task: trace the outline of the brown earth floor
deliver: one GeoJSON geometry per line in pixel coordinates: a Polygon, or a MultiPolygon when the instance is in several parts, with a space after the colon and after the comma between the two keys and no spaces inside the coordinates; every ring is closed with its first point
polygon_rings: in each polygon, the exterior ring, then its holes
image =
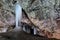
{"type": "Polygon", "coordinates": [[[50,39],[45,37],[39,36],[35,36],[31,34],[28,34],[24,32],[20,32],[14,33],[16,32],[12,33],[14,32],[10,33],[10,35],[8,32],[5,36],[1,37],[0,36],[0,40],[58,40],[56,39],[50,39]]]}

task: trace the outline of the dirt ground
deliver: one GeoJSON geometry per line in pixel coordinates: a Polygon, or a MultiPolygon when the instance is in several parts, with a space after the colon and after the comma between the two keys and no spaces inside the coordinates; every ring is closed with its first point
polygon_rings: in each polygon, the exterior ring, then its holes
{"type": "Polygon", "coordinates": [[[0,36],[0,40],[58,40],[56,39],[51,39],[44,37],[40,36],[36,36],[35,34],[35,36],[31,34],[28,34],[24,32],[13,32],[11,33],[6,33],[6,35],[2,36],[0,36]]]}

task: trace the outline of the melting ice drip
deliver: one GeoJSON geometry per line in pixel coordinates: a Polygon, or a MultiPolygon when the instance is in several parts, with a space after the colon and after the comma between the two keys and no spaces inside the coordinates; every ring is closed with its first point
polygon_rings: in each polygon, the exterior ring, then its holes
{"type": "Polygon", "coordinates": [[[21,23],[22,13],[22,8],[18,2],[18,0],[15,4],[15,8],[16,20],[16,25],[15,29],[17,30],[21,28],[18,26],[19,22],[21,23]]]}
{"type": "Polygon", "coordinates": [[[7,30],[7,28],[3,28],[2,31],[2,32],[6,32],[7,30]]]}
{"type": "Polygon", "coordinates": [[[34,35],[38,34],[37,33],[37,28],[34,27],[34,35]]]}
{"type": "Polygon", "coordinates": [[[28,33],[32,33],[32,34],[37,35],[37,29],[38,28],[34,27],[32,29],[27,26],[25,26],[27,27],[23,26],[23,31],[27,32],[28,33]],[[33,33],[31,32],[33,31],[33,33]]]}

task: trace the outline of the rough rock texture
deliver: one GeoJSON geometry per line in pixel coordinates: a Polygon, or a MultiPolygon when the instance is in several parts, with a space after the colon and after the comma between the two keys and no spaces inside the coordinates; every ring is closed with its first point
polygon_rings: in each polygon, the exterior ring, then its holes
{"type": "Polygon", "coordinates": [[[13,7],[12,8],[13,4],[12,6],[11,4],[12,0],[10,0],[11,2],[10,2],[6,0],[1,0],[0,3],[0,34],[4,28],[7,29],[6,31],[11,28],[11,25],[14,25],[15,21],[15,17],[13,7]]]}
{"type": "Polygon", "coordinates": [[[50,38],[55,38],[60,39],[60,31],[59,33],[60,29],[59,24],[60,22],[56,22],[60,20],[60,0],[20,0],[20,3],[23,8],[32,22],[33,24],[37,26],[38,34],[44,36],[46,36],[50,38]]]}
{"type": "Polygon", "coordinates": [[[9,11],[4,9],[0,9],[0,28],[7,28],[11,27],[11,24],[12,26],[15,22],[15,18],[13,14],[9,11]]]}

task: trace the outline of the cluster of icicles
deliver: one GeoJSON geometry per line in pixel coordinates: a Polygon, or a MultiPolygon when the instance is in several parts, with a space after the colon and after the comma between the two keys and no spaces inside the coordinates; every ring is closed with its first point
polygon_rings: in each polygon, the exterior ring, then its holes
{"type": "MultiPolygon", "coordinates": [[[[20,4],[19,5],[18,0],[15,4],[15,10],[16,18],[15,16],[16,22],[16,28],[15,26],[14,31],[20,31],[20,29],[21,29],[26,32],[29,33],[30,33],[31,29],[26,27],[22,27],[18,25],[21,23],[22,13],[22,8],[20,4]]],[[[38,34],[37,33],[37,30],[34,26],[33,30],[32,30],[34,35],[38,34]]],[[[5,27],[2,31],[2,32],[6,32],[6,28],[5,27]]]]}

